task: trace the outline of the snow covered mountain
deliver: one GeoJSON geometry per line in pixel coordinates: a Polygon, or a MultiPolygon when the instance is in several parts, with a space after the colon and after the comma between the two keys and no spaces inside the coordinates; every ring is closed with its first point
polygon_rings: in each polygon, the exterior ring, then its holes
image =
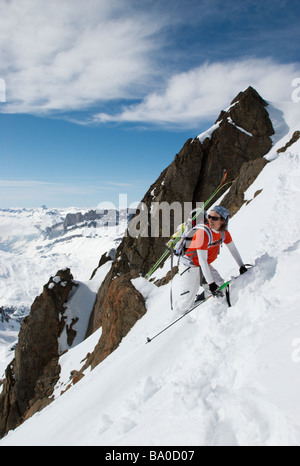
{"type": "Polygon", "coordinates": [[[43,285],[54,272],[66,266],[71,266],[74,273],[79,280],[88,280],[93,270],[97,265],[102,254],[111,248],[115,248],[122,237],[127,223],[106,227],[101,219],[85,219],[91,210],[66,209],[60,210],[44,208],[37,209],[10,209],[0,210],[0,262],[1,266],[0,293],[0,306],[29,307],[43,285]],[[71,222],[70,218],[78,216],[78,221],[71,222]]]}
{"type": "MultiPolygon", "coordinates": [[[[146,344],[147,337],[152,337],[178,317],[170,308],[170,283],[159,288],[141,277],[131,280],[134,286],[146,299],[147,313],[134,326],[115,351],[93,370],[87,369],[83,378],[75,385],[70,387],[70,371],[79,370],[87,353],[92,352],[101,334],[101,328],[84,341],[78,341],[60,358],[61,374],[55,389],[55,401],[1,440],[0,446],[17,445],[95,445],[116,446],[139,445],[173,446],[208,445],[253,445],[257,446],[286,445],[300,445],[300,409],[298,399],[300,384],[300,323],[299,319],[300,223],[297,218],[300,202],[300,140],[292,136],[299,130],[300,106],[294,103],[273,103],[268,109],[276,133],[273,139],[273,147],[266,157],[269,162],[245,194],[246,202],[230,222],[230,231],[245,262],[253,264],[253,268],[233,282],[231,288],[232,307],[228,308],[225,301],[214,299],[209,300],[150,343],[146,344]]],[[[226,279],[237,275],[236,265],[224,247],[216,267],[226,279]]],[[[99,268],[93,279],[85,282],[86,286],[94,292],[104,279],[112,263],[108,262],[99,268]]],[[[69,304],[70,310],[85,300],[85,295],[76,292],[69,304]]],[[[156,274],[156,278],[163,277],[171,267],[169,260],[156,274]]],[[[175,293],[178,277],[175,275],[172,286],[175,293]]],[[[55,253],[59,254],[60,243],[55,244],[55,253]]],[[[83,263],[88,248],[80,256],[83,263]]],[[[40,238],[37,244],[43,246],[40,238]]]]}
{"type": "MultiPolygon", "coordinates": [[[[27,315],[35,297],[41,293],[44,283],[60,269],[71,267],[73,273],[78,281],[84,283],[89,280],[94,269],[98,266],[99,260],[104,253],[117,248],[123,236],[127,225],[126,216],[122,215],[120,223],[117,212],[105,212],[101,215],[89,209],[80,210],[75,208],[63,209],[49,209],[44,206],[38,209],[0,209],[0,362],[0,380],[11,357],[11,350],[15,347],[22,318],[27,315]]],[[[95,297],[97,290],[93,288],[91,296],[95,297]]],[[[128,212],[128,220],[132,211],[128,212]]]]}

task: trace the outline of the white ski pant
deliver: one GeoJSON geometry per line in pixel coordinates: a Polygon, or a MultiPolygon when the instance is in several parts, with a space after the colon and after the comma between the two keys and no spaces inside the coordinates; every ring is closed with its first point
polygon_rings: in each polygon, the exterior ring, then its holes
{"type": "MultiPolygon", "coordinates": [[[[180,261],[179,268],[179,276],[177,290],[177,299],[175,303],[175,309],[180,312],[185,312],[189,310],[193,305],[200,286],[202,287],[208,296],[207,290],[209,290],[209,286],[205,283],[203,283],[203,275],[200,267],[195,267],[197,266],[190,267],[181,262],[180,261]]],[[[216,269],[209,265],[210,271],[213,279],[216,284],[220,286],[225,282],[221,277],[216,269]]]]}

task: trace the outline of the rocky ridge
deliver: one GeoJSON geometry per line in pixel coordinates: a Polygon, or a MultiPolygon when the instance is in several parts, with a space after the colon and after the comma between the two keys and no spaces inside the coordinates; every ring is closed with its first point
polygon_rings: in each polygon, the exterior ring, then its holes
{"type": "MultiPolygon", "coordinates": [[[[255,179],[267,162],[263,157],[272,147],[271,136],[275,133],[266,108],[267,104],[253,88],[249,87],[246,91],[240,93],[233,101],[227,111],[222,111],[215,124],[215,130],[207,137],[201,135],[193,139],[188,140],[174,160],[161,174],[154,184],[149,189],[142,200],[149,214],[147,229],[151,223],[151,207],[153,202],[166,202],[170,204],[175,201],[181,203],[190,202],[194,205],[208,198],[222,177],[225,168],[228,172],[228,178],[236,179],[228,194],[222,202],[230,211],[233,216],[244,202],[243,193],[255,179]]],[[[165,245],[169,237],[151,237],[150,232],[141,231],[139,236],[133,237],[129,235],[125,236],[117,251],[115,260],[111,269],[98,293],[95,305],[91,316],[87,336],[94,332],[101,324],[103,316],[106,311],[106,298],[111,292],[111,287],[115,286],[113,282],[119,276],[126,276],[127,280],[140,274],[145,275],[151,267],[165,250],[165,245]]],[[[98,345],[95,351],[95,355],[90,360],[102,360],[102,345],[98,345]]],[[[132,221],[140,214],[138,210],[132,221]]],[[[177,225],[172,227],[174,232],[177,225]]]]}

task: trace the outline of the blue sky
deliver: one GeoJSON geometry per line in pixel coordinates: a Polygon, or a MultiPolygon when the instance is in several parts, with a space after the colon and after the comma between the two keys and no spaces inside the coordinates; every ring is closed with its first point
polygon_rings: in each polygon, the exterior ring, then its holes
{"type": "Polygon", "coordinates": [[[213,0],[53,0],[0,0],[0,208],[15,207],[35,207],[45,204],[51,207],[96,207],[100,202],[109,201],[118,207],[119,192],[128,195],[128,204],[139,201],[164,168],[171,162],[189,137],[194,137],[212,125],[222,109],[227,107],[238,92],[252,85],[268,100],[291,100],[292,81],[300,76],[300,58],[299,54],[300,32],[299,23],[300,5],[298,1],[213,0]]]}

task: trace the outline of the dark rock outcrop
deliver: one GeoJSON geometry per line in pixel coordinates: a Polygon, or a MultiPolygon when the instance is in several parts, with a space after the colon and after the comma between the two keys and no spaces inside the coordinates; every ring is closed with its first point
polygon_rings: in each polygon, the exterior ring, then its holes
{"type": "Polygon", "coordinates": [[[277,150],[277,153],[281,153],[286,152],[286,150],[290,147],[296,142],[299,140],[300,136],[300,131],[298,130],[294,132],[291,139],[285,145],[285,146],[277,150]]]}
{"type": "Polygon", "coordinates": [[[98,315],[99,321],[94,323],[98,327],[102,326],[102,335],[94,351],[87,361],[85,367],[91,366],[93,368],[102,361],[118,347],[123,337],[125,337],[129,331],[133,326],[146,312],[145,302],[143,297],[135,288],[132,284],[129,276],[118,276],[110,282],[110,273],[106,280],[106,285],[100,289],[101,292],[98,298],[101,303],[101,311],[98,315]]]}
{"type": "Polygon", "coordinates": [[[23,320],[20,331],[14,359],[11,364],[7,367],[2,394],[0,396],[0,436],[19,425],[25,419],[44,407],[52,401],[51,396],[60,373],[60,367],[58,363],[58,338],[64,326],[63,315],[65,311],[65,304],[73,287],[76,286],[69,269],[58,271],[56,276],[51,278],[48,283],[44,286],[42,294],[36,298],[31,308],[30,314],[23,320]]]}
{"type": "Polygon", "coordinates": [[[114,261],[116,257],[116,249],[114,248],[104,253],[101,257],[98,265],[93,271],[90,279],[93,279],[97,271],[101,266],[110,261],[114,261]]]}
{"type": "Polygon", "coordinates": [[[253,161],[247,162],[242,165],[239,175],[232,185],[232,186],[228,194],[223,198],[222,203],[223,206],[229,208],[231,216],[235,215],[245,202],[244,197],[245,192],[251,185],[268,162],[265,158],[258,158],[253,161]]]}

